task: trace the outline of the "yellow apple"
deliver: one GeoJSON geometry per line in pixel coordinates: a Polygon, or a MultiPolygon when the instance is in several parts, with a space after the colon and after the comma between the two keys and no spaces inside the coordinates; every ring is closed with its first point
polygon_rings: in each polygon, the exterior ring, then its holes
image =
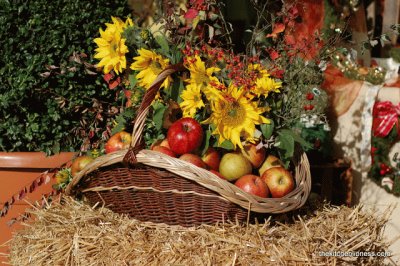
{"type": "Polygon", "coordinates": [[[280,159],[273,155],[268,155],[264,162],[262,164],[260,168],[259,169],[259,175],[262,176],[265,171],[271,168],[276,167],[282,167],[283,165],[283,164],[280,159]]]}
{"type": "Polygon", "coordinates": [[[230,153],[226,153],[221,159],[221,161],[219,167],[219,171],[222,176],[229,181],[233,181],[241,177],[252,172],[252,166],[249,160],[240,153],[236,152],[232,152],[230,153]]]}
{"type": "Polygon", "coordinates": [[[80,156],[73,160],[71,167],[71,175],[74,176],[78,173],[84,168],[85,168],[87,164],[88,164],[94,160],[92,157],[86,155],[80,156]]]}

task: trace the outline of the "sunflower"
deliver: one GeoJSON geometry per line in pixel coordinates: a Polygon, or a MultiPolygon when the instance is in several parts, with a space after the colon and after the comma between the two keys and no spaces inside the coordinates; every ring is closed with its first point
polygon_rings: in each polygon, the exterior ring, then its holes
{"type": "MultiPolygon", "coordinates": [[[[150,86],[162,70],[164,70],[169,64],[169,60],[164,58],[153,51],[142,48],[138,50],[139,56],[133,58],[134,62],[132,63],[130,69],[140,71],[136,76],[139,81],[139,85],[149,90],[150,86]]],[[[173,79],[169,75],[165,80],[159,88],[168,88],[173,79]]]]}
{"type": "Polygon", "coordinates": [[[65,168],[58,171],[55,176],[56,182],[58,185],[67,184],[69,182],[71,175],[70,170],[65,168]]]}
{"type": "Polygon", "coordinates": [[[183,116],[186,117],[194,117],[194,114],[195,116],[197,110],[205,106],[202,97],[201,93],[200,88],[191,84],[187,85],[185,90],[183,90],[180,96],[183,100],[180,104],[180,106],[183,112],[183,116]]]}
{"type": "MultiPolygon", "coordinates": [[[[186,68],[190,71],[190,78],[185,81],[194,86],[199,87],[200,90],[204,91],[210,90],[210,87],[214,87],[220,83],[219,81],[213,74],[220,71],[220,68],[214,67],[206,68],[205,64],[198,55],[192,57],[187,60],[186,68]]],[[[208,95],[208,93],[205,94],[208,95]]]]}
{"type": "Polygon", "coordinates": [[[255,85],[252,90],[252,91],[255,95],[260,96],[262,95],[266,97],[271,91],[276,92],[280,92],[279,88],[281,88],[282,84],[282,82],[277,82],[273,79],[271,78],[266,69],[265,69],[259,64],[253,64],[249,65],[248,70],[254,73],[256,77],[255,81],[255,85]]]}
{"type": "Polygon", "coordinates": [[[125,28],[133,25],[132,21],[128,18],[125,23],[119,18],[112,17],[113,23],[106,23],[106,29],[104,30],[100,29],[100,38],[93,39],[97,46],[99,47],[94,50],[98,53],[93,56],[101,61],[96,65],[99,67],[103,67],[103,72],[106,74],[113,70],[118,74],[124,69],[126,68],[126,59],[125,54],[128,53],[128,49],[125,43],[125,39],[121,37],[121,35],[125,28]]]}
{"type": "Polygon", "coordinates": [[[282,82],[277,82],[273,79],[268,77],[262,77],[264,78],[257,79],[256,82],[256,86],[254,91],[258,96],[262,95],[267,96],[271,92],[275,92],[279,93],[281,91],[279,90],[282,86],[282,82]]]}
{"type": "Polygon", "coordinates": [[[266,111],[264,108],[258,107],[256,102],[253,102],[245,96],[245,90],[238,88],[231,83],[225,92],[222,93],[223,97],[219,98],[215,101],[213,101],[211,106],[212,112],[210,117],[202,123],[210,124],[214,124],[216,127],[213,134],[219,136],[219,144],[226,140],[231,141],[235,148],[238,146],[243,149],[241,142],[241,137],[243,137],[247,140],[254,138],[255,126],[264,123],[270,123],[270,121],[261,114],[266,111]]]}

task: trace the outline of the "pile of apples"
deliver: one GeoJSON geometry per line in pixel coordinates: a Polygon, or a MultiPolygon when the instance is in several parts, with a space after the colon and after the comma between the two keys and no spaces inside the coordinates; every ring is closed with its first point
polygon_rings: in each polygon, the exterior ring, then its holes
{"type": "Polygon", "coordinates": [[[167,138],[154,142],[150,149],[191,163],[199,167],[207,169],[219,177],[233,183],[238,187],[247,192],[254,195],[265,198],[269,197],[278,198],[285,196],[293,190],[295,186],[295,182],[291,173],[285,169],[281,161],[276,157],[272,155],[267,155],[267,151],[265,147],[257,148],[256,144],[246,144],[243,149],[223,153],[211,147],[201,157],[199,149],[202,143],[204,133],[200,123],[191,118],[181,118],[173,123],[168,130],[167,138]]]}
{"type": "MultiPolygon", "coordinates": [[[[257,145],[251,143],[244,145],[244,149],[240,149],[236,151],[222,152],[211,147],[200,157],[200,147],[202,143],[204,134],[201,126],[199,122],[192,118],[181,118],[173,123],[169,128],[165,139],[156,141],[150,148],[151,150],[163,153],[172,157],[178,158],[210,171],[219,177],[233,183],[238,187],[247,192],[254,195],[265,198],[269,197],[278,198],[285,196],[293,190],[295,186],[295,182],[291,173],[285,169],[281,161],[276,157],[272,155],[267,155],[267,151],[265,147],[257,148],[257,145]]],[[[111,153],[123,149],[129,148],[132,137],[128,132],[122,131],[112,135],[105,145],[105,153],[111,153]]],[[[90,156],[84,155],[75,159],[71,166],[71,173],[73,177],[94,159],[90,156]]]]}
{"type": "MultiPolygon", "coordinates": [[[[106,154],[114,152],[120,150],[129,148],[131,143],[132,138],[131,134],[125,131],[120,131],[109,138],[105,145],[104,150],[106,154]]],[[[71,175],[74,177],[91,162],[95,159],[94,158],[88,155],[81,155],[74,159],[72,163],[70,168],[71,170],[71,175]]]]}

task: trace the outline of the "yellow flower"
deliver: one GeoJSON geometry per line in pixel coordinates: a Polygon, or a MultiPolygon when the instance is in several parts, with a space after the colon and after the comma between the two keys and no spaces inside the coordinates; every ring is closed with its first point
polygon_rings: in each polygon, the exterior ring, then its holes
{"type": "Polygon", "coordinates": [[[70,172],[70,170],[65,168],[58,171],[55,176],[56,182],[58,184],[64,184],[68,183],[71,175],[70,172]]]}
{"type": "Polygon", "coordinates": [[[255,126],[264,123],[270,123],[270,121],[261,114],[265,112],[265,109],[257,106],[257,103],[252,101],[245,96],[245,91],[231,84],[230,84],[226,91],[221,94],[224,96],[211,103],[211,107],[212,111],[211,116],[202,123],[213,124],[217,127],[212,134],[219,136],[219,144],[226,140],[231,141],[235,148],[238,146],[243,149],[241,142],[241,136],[246,140],[251,140],[254,136],[255,130],[255,126]]]}
{"type": "Polygon", "coordinates": [[[186,80],[191,85],[199,87],[199,89],[203,91],[211,88],[209,87],[214,87],[220,83],[216,77],[212,76],[215,73],[220,71],[220,68],[214,67],[206,68],[205,64],[198,55],[188,58],[187,62],[186,67],[190,72],[190,78],[186,80]]]}
{"type": "Polygon", "coordinates": [[[201,96],[201,92],[199,87],[192,85],[194,84],[190,84],[188,85],[187,85],[185,90],[183,90],[180,96],[183,100],[180,104],[180,106],[183,112],[183,116],[186,117],[193,117],[196,113],[197,109],[198,109],[205,106],[201,96]]]}
{"type": "MultiPolygon", "coordinates": [[[[136,61],[132,63],[130,69],[139,71],[136,77],[137,77],[139,81],[139,85],[147,89],[151,87],[150,86],[162,70],[164,70],[169,64],[169,60],[165,59],[161,56],[152,51],[142,48],[138,50],[139,56],[132,58],[136,61]]],[[[168,88],[172,81],[172,77],[167,77],[160,87],[163,88],[168,88]]]]}
{"type": "Polygon", "coordinates": [[[271,92],[275,92],[279,93],[281,91],[278,89],[282,87],[282,82],[277,82],[273,79],[266,77],[265,78],[257,79],[256,84],[255,90],[254,91],[258,96],[262,95],[267,96],[271,92]]]}
{"type": "Polygon", "coordinates": [[[265,69],[259,64],[252,64],[251,66],[250,64],[248,70],[255,73],[257,78],[255,80],[255,85],[252,90],[252,92],[258,96],[268,96],[269,92],[273,91],[274,92],[280,92],[279,88],[281,88],[282,84],[281,82],[277,82],[273,79],[271,78],[266,69],[265,69]]]}
{"type": "Polygon", "coordinates": [[[98,53],[93,56],[101,61],[96,65],[99,67],[103,67],[103,72],[106,74],[113,70],[118,74],[122,72],[122,70],[126,68],[126,59],[125,54],[128,53],[128,49],[125,43],[125,39],[121,37],[123,30],[127,27],[133,25],[132,21],[128,18],[125,23],[119,18],[112,17],[113,23],[106,23],[106,29],[104,30],[100,29],[100,38],[93,39],[97,46],[99,47],[94,50],[98,53]]]}

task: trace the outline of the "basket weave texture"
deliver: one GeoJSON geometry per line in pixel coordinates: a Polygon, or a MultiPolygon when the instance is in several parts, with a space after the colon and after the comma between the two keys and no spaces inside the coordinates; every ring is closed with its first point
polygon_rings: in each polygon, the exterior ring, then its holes
{"type": "Polygon", "coordinates": [[[116,213],[126,214],[138,220],[164,223],[173,225],[192,226],[202,224],[212,224],[222,220],[245,221],[250,213],[283,213],[300,208],[307,200],[311,187],[311,178],[309,162],[305,153],[298,153],[293,160],[293,168],[296,186],[292,192],[281,198],[263,198],[249,194],[229,182],[218,177],[209,171],[186,162],[155,151],[142,149],[141,140],[145,120],[151,104],[160,86],[165,78],[182,67],[175,65],[161,72],[150,88],[145,94],[135,120],[133,128],[131,148],[104,155],[95,159],[76,175],[64,191],[69,195],[83,195],[91,204],[102,203],[116,213]]]}

